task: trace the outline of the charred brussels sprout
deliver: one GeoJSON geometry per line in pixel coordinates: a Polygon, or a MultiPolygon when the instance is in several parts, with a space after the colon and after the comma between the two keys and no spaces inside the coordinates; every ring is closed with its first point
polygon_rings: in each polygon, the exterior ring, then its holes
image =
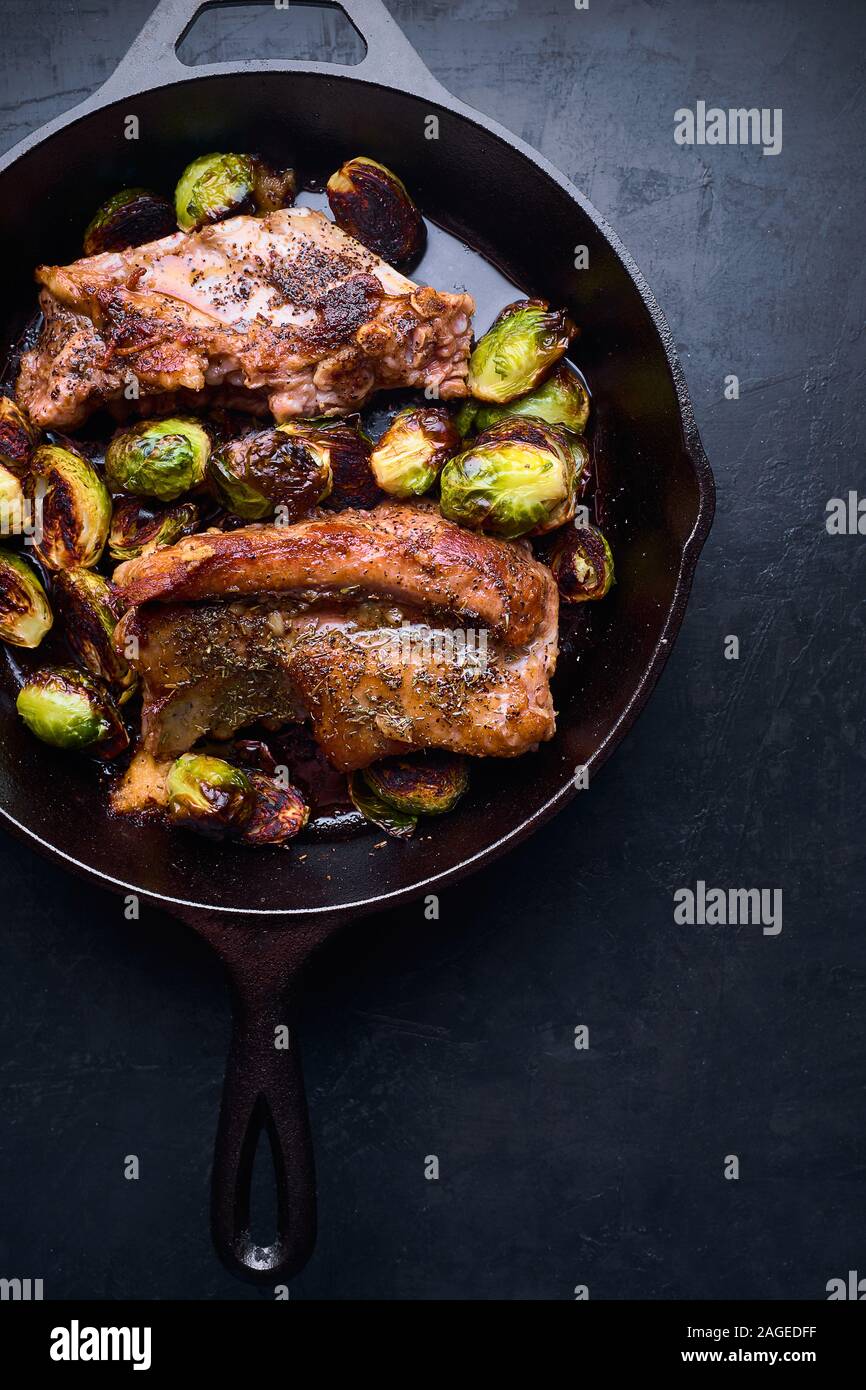
{"type": "Polygon", "coordinates": [[[115,503],[108,540],[109,554],[117,561],[130,560],[176,542],[180,538],[194,532],[199,522],[199,507],[193,502],[181,502],[161,509],[145,508],[136,498],[124,498],[115,503]]]}
{"type": "Polygon", "coordinates": [[[392,837],[402,839],[410,838],[417,825],[417,816],[397,809],[376,794],[362,772],[351,773],[348,779],[348,792],[353,805],[366,819],[392,837]]]}
{"type": "Polygon", "coordinates": [[[71,651],[80,664],[114,690],[121,703],[133,693],[136,682],[135,675],[113,644],[113,638],[118,619],[114,604],[112,585],[102,575],[86,569],[69,569],[56,574],[53,589],[58,613],[63,623],[63,632],[71,651]]]}
{"type": "Polygon", "coordinates": [[[266,846],[283,844],[295,837],[306,824],[309,817],[309,809],[299,791],[293,786],[282,787],[271,777],[258,773],[249,773],[248,777],[253,789],[254,801],[252,812],[243,833],[243,843],[257,846],[266,846]]]}
{"type": "Polygon", "coordinates": [[[83,245],[84,255],[89,256],[140,245],[167,236],[176,230],[175,218],[171,203],[165,198],[142,188],[127,188],[116,193],[99,208],[85,231],[83,245]]]}
{"type": "Polygon", "coordinates": [[[586,427],[590,407],[589,395],[581,379],[562,362],[546,381],[528,394],[501,406],[475,404],[469,429],[483,431],[507,417],[517,416],[538,418],[549,424],[561,426],[580,435],[586,427]]]}
{"type": "Polygon", "coordinates": [[[507,404],[533,390],[542,380],[550,369],[565,353],[577,330],[563,310],[551,310],[545,300],[529,299],[513,303],[502,310],[491,327],[477,343],[470,357],[468,383],[469,393],[476,399],[496,404],[507,404]]]}
{"type": "Polygon", "coordinates": [[[557,580],[561,598],[566,602],[573,603],[601,599],[607,594],[614,580],[614,565],[610,546],[598,528],[589,526],[565,531],[557,538],[549,558],[550,567],[557,580]]]}
{"type": "Polygon", "coordinates": [[[211,450],[210,438],[206,430],[196,420],[176,417],[141,422],[115,435],[108,446],[105,459],[106,479],[112,491],[171,502],[200,485],[204,479],[211,450]]]}
{"type": "Polygon", "coordinates": [[[0,639],[12,645],[31,649],[37,647],[53,624],[52,612],[42,584],[25,560],[14,552],[0,551],[0,639]]]}
{"type": "Polygon", "coordinates": [[[338,511],[349,507],[369,510],[382,500],[383,494],[373,474],[370,462],[372,442],[360,425],[360,417],[354,416],[347,420],[334,422],[316,422],[328,445],[333,483],[326,501],[327,508],[338,511]]]}
{"type": "Polygon", "coordinates": [[[328,445],[318,431],[310,430],[301,435],[280,428],[249,434],[222,446],[210,458],[209,476],[216,494],[227,510],[247,521],[257,521],[273,516],[276,509],[281,508],[280,520],[290,523],[298,520],[329,493],[332,480],[328,445]]]}
{"type": "Polygon", "coordinates": [[[422,217],[401,180],[391,170],[367,157],[358,157],[345,162],[326,183],[328,200],[337,224],[380,257],[395,266],[406,265],[417,259],[425,243],[426,233],[422,217]]]}
{"type": "Polygon", "coordinates": [[[215,153],[201,156],[188,165],[177,184],[175,195],[175,209],[178,226],[186,232],[240,213],[269,212],[292,203],[297,189],[296,177],[291,169],[275,169],[257,156],[240,153],[215,153]]]}
{"type": "Polygon", "coordinates": [[[441,476],[440,509],[447,518],[471,529],[480,529],[505,538],[542,534],[562,525],[573,517],[576,504],[576,471],[573,451],[564,432],[530,417],[508,419],[479,435],[469,447],[446,464],[441,476]]]}
{"type": "Polygon", "coordinates": [[[364,770],[364,779],[376,796],[396,810],[409,815],[438,815],[452,810],[468,788],[469,780],[466,759],[451,754],[432,752],[412,757],[395,757],[384,760],[364,770]]]}
{"type": "Polygon", "coordinates": [[[2,396],[0,400],[0,463],[20,479],[26,474],[30,464],[32,452],[38,440],[38,432],[18,405],[10,397],[2,396]]]}
{"type": "Polygon", "coordinates": [[[407,498],[423,494],[431,487],[446,462],[460,447],[460,435],[448,412],[441,408],[409,408],[398,413],[373,450],[371,457],[371,467],[377,482],[386,493],[399,498],[407,498]]]}
{"type": "Polygon", "coordinates": [[[48,667],[38,671],[27,680],[17,696],[17,710],[26,726],[42,741],[56,747],[71,750],[90,749],[99,756],[107,759],[116,756],[128,746],[128,735],[117,711],[107,692],[100,683],[74,668],[48,667]]]}
{"type": "Polygon", "coordinates": [[[50,569],[91,568],[98,562],[106,542],[111,518],[111,499],[102,478],[91,463],[79,455],[58,445],[41,445],[33,452],[32,473],[36,505],[41,504],[41,536],[35,547],[39,556],[50,569]]]}
{"type": "Polygon", "coordinates": [[[202,834],[217,838],[242,832],[250,820],[255,798],[252,782],[242,770],[219,758],[200,754],[184,754],[176,760],[169,771],[166,782],[169,813],[175,823],[202,834]]]}

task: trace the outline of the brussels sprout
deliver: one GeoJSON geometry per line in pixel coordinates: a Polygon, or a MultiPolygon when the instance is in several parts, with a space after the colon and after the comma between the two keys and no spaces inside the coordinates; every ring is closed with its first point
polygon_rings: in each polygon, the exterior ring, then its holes
{"type": "Polygon", "coordinates": [[[116,434],[109,444],[105,459],[106,479],[112,491],[171,502],[186,492],[200,485],[204,479],[211,448],[210,438],[205,428],[196,420],[182,417],[143,421],[116,434]]]}
{"type": "Polygon", "coordinates": [[[60,667],[46,667],[33,674],[20,690],[16,702],[18,713],[31,732],[44,742],[63,749],[78,750],[89,748],[100,757],[108,759],[116,756],[128,746],[128,734],[110,697],[100,683],[74,668],[60,667]]]}
{"type": "Polygon", "coordinates": [[[469,528],[485,530],[502,537],[511,538],[529,534],[539,535],[564,524],[573,517],[576,505],[576,472],[574,454],[564,431],[528,417],[507,419],[479,435],[468,448],[447,463],[440,477],[440,506],[444,516],[469,528]]]}
{"type": "Polygon", "coordinates": [[[469,394],[477,399],[495,404],[508,403],[534,389],[566,351],[577,330],[563,310],[551,310],[545,300],[528,299],[515,302],[502,310],[491,327],[477,343],[470,357],[468,382],[469,394]]]}
{"type": "Polygon", "coordinates": [[[299,791],[294,786],[282,787],[272,778],[256,772],[248,774],[255,798],[251,815],[242,834],[244,843],[257,846],[265,846],[282,844],[295,837],[306,824],[309,817],[309,809],[299,791]]]}
{"type": "Polygon", "coordinates": [[[178,226],[183,230],[188,231],[239,213],[252,212],[254,208],[255,167],[252,157],[245,154],[213,153],[198,157],[185,168],[177,184],[175,194],[175,208],[178,226]]]}
{"type": "Polygon", "coordinates": [[[74,656],[84,668],[114,689],[121,703],[130,697],[136,685],[136,676],[114,646],[113,639],[118,620],[114,602],[112,585],[102,575],[86,569],[67,569],[56,574],[53,589],[58,613],[62,620],[64,636],[74,656]]]}
{"type": "Polygon", "coordinates": [[[417,825],[417,816],[397,809],[386,802],[375,793],[363,773],[357,772],[349,775],[348,788],[350,800],[356,809],[369,821],[389,835],[395,838],[405,839],[411,837],[417,825]]]}
{"type": "Polygon", "coordinates": [[[600,531],[594,526],[566,529],[557,537],[549,557],[549,565],[557,580],[561,598],[566,602],[574,603],[604,598],[614,581],[614,565],[610,546],[600,531]]]}
{"type": "Polygon", "coordinates": [[[23,558],[14,552],[2,550],[0,554],[0,639],[12,645],[27,648],[36,648],[52,625],[53,619],[51,609],[43,587],[34,572],[23,558]]]}
{"type": "Polygon", "coordinates": [[[38,440],[38,432],[18,405],[10,397],[2,396],[0,400],[0,463],[20,479],[25,476],[29,467],[32,451],[38,440]]]}
{"type": "Polygon", "coordinates": [[[473,430],[483,431],[507,417],[530,416],[581,434],[586,426],[590,405],[588,392],[580,378],[565,363],[560,363],[548,379],[531,392],[505,405],[486,405],[474,404],[469,430],[462,430],[464,434],[473,430]]]}
{"type": "Polygon", "coordinates": [[[417,408],[410,407],[398,413],[373,450],[370,461],[373,473],[380,486],[386,493],[399,498],[406,498],[423,494],[432,486],[446,461],[456,453],[460,446],[460,436],[448,412],[441,407],[417,408]]]}
{"type": "Polygon", "coordinates": [[[111,518],[111,499],[104,482],[92,464],[81,456],[61,446],[45,444],[38,447],[33,453],[32,472],[36,504],[41,506],[41,530],[34,549],[49,568],[55,570],[80,567],[91,568],[98,562],[106,542],[111,518]]]}
{"type": "Polygon", "coordinates": [[[182,502],[158,509],[144,507],[136,498],[124,498],[118,500],[114,508],[108,540],[109,554],[117,561],[133,559],[173,543],[196,530],[200,518],[199,507],[194,502],[182,502]]]}
{"type": "Polygon", "coordinates": [[[290,169],[275,169],[254,155],[233,153],[215,153],[198,157],[184,171],[176,187],[175,206],[178,226],[183,230],[191,230],[240,213],[269,212],[292,203],[297,190],[296,174],[290,169]]]}
{"type": "Polygon", "coordinates": [[[218,448],[210,459],[209,478],[220,501],[229,511],[247,521],[262,520],[273,515],[276,507],[285,508],[284,521],[295,522],[330,492],[332,480],[328,445],[319,431],[309,430],[303,434],[295,432],[295,427],[280,427],[245,435],[218,448]]]}
{"type": "Polygon", "coordinates": [[[364,779],[376,796],[396,810],[409,815],[436,815],[451,811],[469,786],[468,766],[464,758],[447,753],[430,752],[412,757],[397,756],[379,762],[364,770],[364,779]]]}
{"type": "Polygon", "coordinates": [[[426,231],[422,217],[401,180],[391,170],[367,157],[357,157],[346,162],[329,179],[327,185],[328,201],[337,224],[376,254],[394,266],[406,265],[420,255],[426,241],[426,231]]]}
{"type": "Polygon", "coordinates": [[[316,422],[316,427],[324,435],[329,451],[333,482],[332,489],[326,500],[327,508],[339,511],[346,508],[371,509],[382,500],[383,494],[375,479],[370,464],[372,442],[360,425],[360,416],[353,416],[345,420],[316,422]]]}
{"type": "Polygon", "coordinates": [[[148,190],[136,187],[123,189],[113,195],[99,208],[85,231],[83,245],[85,256],[120,250],[157,240],[176,231],[174,212],[171,204],[167,199],[148,190]]]}
{"type": "Polygon", "coordinates": [[[252,782],[242,770],[219,758],[202,754],[186,753],[173,763],[166,780],[169,813],[175,823],[209,836],[220,837],[241,832],[250,820],[255,798],[252,782]]]}

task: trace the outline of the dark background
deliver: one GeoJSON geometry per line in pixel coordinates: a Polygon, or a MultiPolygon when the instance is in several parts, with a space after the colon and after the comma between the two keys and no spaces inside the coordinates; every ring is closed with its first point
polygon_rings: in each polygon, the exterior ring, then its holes
{"type": "MultiPolygon", "coordinates": [[[[594,0],[579,14],[569,0],[388,0],[392,12],[442,83],[534,144],[582,188],[617,229],[646,275],[674,328],[719,492],[719,507],[679,642],[647,710],[595,785],[525,846],[442,897],[438,923],[414,905],[351,927],[314,962],[302,1024],[319,1178],[321,1236],[310,1266],[292,1283],[293,1298],[567,1299],[584,1283],[593,1298],[824,1298],[827,1279],[866,1269],[864,1101],[864,785],[862,657],[865,615],[864,539],[826,535],[825,504],[863,479],[864,287],[863,79],[866,6],[801,0],[594,0]],[[719,106],[783,107],[784,152],[767,159],[755,148],[675,146],[673,112],[702,98],[719,106]],[[723,887],[782,887],[784,929],[674,926],[672,893],[700,878],[723,887]],[[727,373],[740,376],[740,401],[722,398],[727,373]],[[740,1180],[724,1180],[725,1155],[740,1156],[740,1180]],[[723,659],[725,635],[740,637],[740,660],[723,659]],[[590,1027],[590,1050],[574,1050],[575,1025],[590,1027]],[[440,1181],[423,1178],[427,1154],[440,1157],[440,1181]]],[[[219,966],[187,929],[145,905],[138,924],[124,921],[121,900],[76,881],[4,836],[0,844],[3,891],[0,1185],[0,1276],[44,1278],[46,1298],[270,1298],[229,1278],[211,1253],[207,1217],[209,1166],[230,1019],[219,966]],[[123,1180],[123,1157],[140,1157],[140,1181],[123,1180]]],[[[85,96],[107,77],[152,8],[151,0],[2,0],[4,88],[0,132],[3,149],[85,96]]],[[[253,56],[352,58],[355,44],[333,17],[292,7],[275,32],[274,12],[233,12],[203,26],[182,53],[201,62],[253,56]]],[[[533,237],[532,209],[514,206],[533,237]]]]}

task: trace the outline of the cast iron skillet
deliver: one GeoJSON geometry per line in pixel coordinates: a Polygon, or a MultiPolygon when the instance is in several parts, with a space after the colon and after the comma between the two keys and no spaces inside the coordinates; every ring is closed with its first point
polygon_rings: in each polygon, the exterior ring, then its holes
{"type": "Polygon", "coordinates": [[[582,330],[578,357],[593,389],[596,437],[614,474],[606,524],[613,531],[618,583],[603,606],[601,640],[584,661],[564,662],[557,689],[558,733],[540,752],[481,776],[471,801],[434,825],[432,836],[372,853],[369,835],[340,844],[306,844],[305,855],[233,850],[110,819],[88,763],[55,756],[24,733],[14,714],[12,681],[0,687],[0,810],[11,827],[50,857],[102,885],[154,901],[195,928],[221,955],[234,985],[235,1023],[216,1144],[212,1207],[214,1242],[234,1273],[272,1282],[301,1269],[316,1238],[312,1156],[297,1046],[276,1050],[274,1028],[290,1020],[292,983],[309,952],[349,919],[435,890],[500,855],[550,818],[574,794],[574,768],[586,764],[591,778],[623,737],[654,687],[681,624],[695,565],[712,520],[714,487],[668,327],[634,262],[598,213],[556,170],[514,136],[453,98],[433,78],[378,0],[343,0],[341,7],[367,43],[366,57],[354,67],[280,61],[184,68],[175,47],[202,7],[197,0],[162,0],[116,72],[96,95],[25,140],[0,161],[5,250],[2,260],[4,329],[11,342],[34,310],[33,265],[73,259],[79,253],[81,230],[102,198],[126,184],[170,187],[187,160],[210,149],[251,148],[277,159],[296,153],[304,167],[326,174],[352,153],[370,153],[401,173],[426,215],[496,262],[515,283],[569,309],[582,330]],[[278,1190],[278,1232],[272,1245],[256,1245],[249,1235],[249,1185],[255,1147],[264,1130],[271,1142],[278,1190]],[[574,269],[577,245],[589,247],[589,269],[574,269]],[[129,140],[129,116],[137,116],[139,139],[129,140]],[[429,138],[431,114],[438,119],[438,140],[429,138]]]}

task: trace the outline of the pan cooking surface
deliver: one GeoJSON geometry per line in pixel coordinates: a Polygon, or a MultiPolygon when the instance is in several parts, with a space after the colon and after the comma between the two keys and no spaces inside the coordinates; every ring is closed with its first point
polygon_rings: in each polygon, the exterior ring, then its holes
{"type": "Polygon", "coordinates": [[[14,710],[15,682],[10,668],[0,682],[0,811],[47,852],[112,886],[211,912],[317,919],[349,915],[427,892],[515,844],[571,799],[576,768],[588,765],[593,775],[635,717],[663,664],[684,611],[691,571],[711,515],[712,486],[666,327],[625,253],[580,196],[530,152],[458,106],[341,75],[297,72],[210,72],[156,88],[144,73],[133,102],[146,139],[128,143],[122,133],[131,98],[102,106],[37,140],[4,171],[3,341],[14,344],[35,310],[34,263],[67,262],[80,254],[82,231],[97,205],[118,188],[138,184],[169,192],[178,173],[195,155],[213,149],[257,148],[266,159],[294,158],[303,173],[326,177],[348,155],[367,151],[398,172],[433,225],[427,255],[413,274],[445,290],[464,285],[478,299],[477,328],[483,331],[504,302],[531,292],[567,309],[582,330],[573,353],[593,391],[591,446],[598,479],[596,518],[613,543],[618,583],[591,618],[592,632],[566,632],[554,689],[558,717],[556,738],[525,758],[476,764],[470,797],[411,840],[374,848],[380,837],[366,832],[347,841],[299,842],[279,852],[230,849],[163,829],[110,818],[92,761],[54,755],[21,727],[14,710]],[[439,139],[425,138],[429,112],[438,113],[439,139]],[[575,272],[577,245],[588,248],[588,269],[575,272]]]}

